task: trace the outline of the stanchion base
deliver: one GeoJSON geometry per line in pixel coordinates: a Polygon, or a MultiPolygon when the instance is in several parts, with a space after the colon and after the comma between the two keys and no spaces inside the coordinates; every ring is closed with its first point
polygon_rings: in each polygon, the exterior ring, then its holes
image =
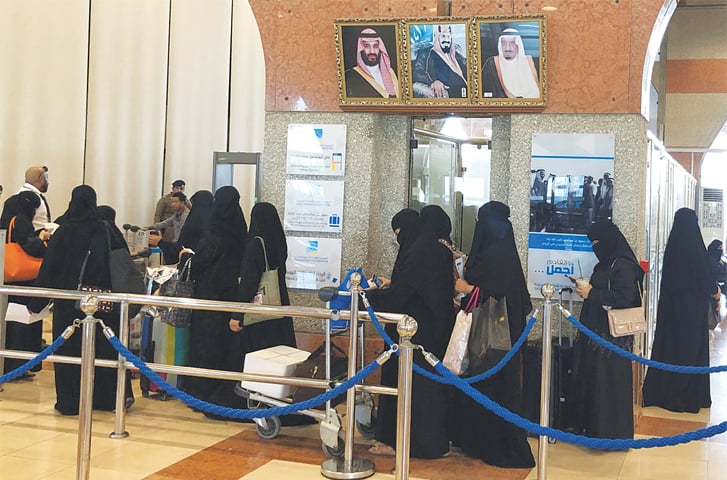
{"type": "Polygon", "coordinates": [[[129,433],[127,431],[123,431],[125,432],[119,433],[113,432],[109,434],[109,438],[114,439],[121,439],[129,437],[129,433]]]}
{"type": "Polygon", "coordinates": [[[350,471],[346,471],[344,458],[333,458],[325,461],[321,466],[321,474],[325,477],[331,479],[365,479],[375,474],[375,467],[374,463],[367,459],[363,458],[353,458],[351,462],[351,467],[350,471]]]}

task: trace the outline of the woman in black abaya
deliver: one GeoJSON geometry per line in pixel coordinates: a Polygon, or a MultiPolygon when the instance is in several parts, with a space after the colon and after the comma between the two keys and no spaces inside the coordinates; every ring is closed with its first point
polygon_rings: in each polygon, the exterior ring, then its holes
{"type": "MultiPolygon", "coordinates": [[[[417,212],[406,209],[394,215],[391,224],[400,246],[398,255],[393,269],[389,288],[368,291],[367,296],[375,311],[409,314],[417,321],[418,329],[412,341],[442,359],[453,327],[454,318],[452,304],[453,280],[452,272],[453,266],[451,253],[440,245],[431,229],[422,223],[417,212]]],[[[420,458],[440,458],[449,452],[447,387],[414,373],[412,387],[411,446],[410,456],[420,458]]],[[[380,396],[375,438],[384,445],[373,446],[370,452],[374,454],[392,455],[396,437],[396,397],[380,396]]],[[[398,375],[397,357],[392,357],[382,368],[382,384],[396,387],[398,375]]],[[[414,362],[429,371],[433,371],[418,349],[414,355],[414,362]]],[[[386,324],[386,331],[394,341],[400,341],[394,324],[386,324]]]]}
{"type": "MultiPolygon", "coordinates": [[[[46,251],[45,241],[50,235],[43,229],[36,234],[32,222],[36,210],[40,205],[40,198],[34,192],[24,191],[7,198],[0,219],[0,229],[8,229],[12,219],[15,218],[12,232],[8,232],[8,241],[19,244],[23,251],[29,255],[38,258],[42,258],[46,251]]],[[[41,352],[42,321],[38,321],[28,324],[11,321],[6,324],[6,349],[41,352]]],[[[5,372],[13,370],[25,364],[27,360],[5,358],[5,372]]],[[[27,306],[30,297],[8,296],[8,302],[27,306]]],[[[8,285],[23,286],[29,286],[34,284],[34,280],[18,282],[7,282],[8,285]]],[[[20,378],[27,378],[33,376],[29,371],[20,378]]],[[[42,367],[39,365],[31,371],[39,371],[42,367]]]]}
{"type": "MultiPolygon", "coordinates": [[[[82,263],[88,258],[86,268],[81,280],[83,284],[111,290],[109,262],[109,240],[113,249],[127,245],[113,236],[109,236],[104,222],[97,216],[96,193],[90,186],[80,185],[73,189],[70,203],[62,224],[55,232],[49,245],[35,285],[42,287],[71,290],[77,289],[82,263]]],[[[54,367],[57,400],[54,408],[63,415],[77,415],[79,406],[80,366],[58,363],[54,367]]],[[[115,407],[116,383],[117,372],[113,369],[96,367],[94,377],[93,409],[112,411],[115,407]]],[[[76,308],[74,300],[55,300],[53,319],[53,338],[57,338],[75,319],[81,319],[86,316],[76,308]]],[[[96,358],[116,360],[118,354],[97,326],[96,333],[96,358]]],[[[80,356],[82,332],[78,329],[57,351],[58,355],[80,356]]],[[[93,316],[102,320],[115,331],[119,332],[119,318],[118,303],[109,313],[98,312],[93,316]]],[[[34,298],[29,305],[30,311],[39,312],[48,303],[48,299],[34,298]]],[[[127,382],[127,404],[131,404],[132,394],[127,382]]]]}
{"type": "MultiPolygon", "coordinates": [[[[191,253],[191,278],[195,281],[194,297],[201,299],[232,301],[236,298],[240,265],[245,248],[245,240],[247,233],[247,225],[239,204],[240,196],[236,188],[229,185],[221,188],[215,193],[209,225],[194,254],[187,250],[182,250],[183,255],[180,264],[184,263],[191,253]]],[[[195,367],[224,370],[228,369],[227,360],[233,345],[233,335],[228,326],[229,313],[220,311],[194,310],[192,314],[189,342],[189,365],[195,367]]],[[[183,389],[194,396],[203,400],[209,400],[213,392],[224,381],[217,379],[198,377],[184,377],[183,389]]]]}
{"type": "MultiPolygon", "coordinates": [[[[681,208],[675,214],[674,221],[664,254],[656,328],[651,358],[668,364],[690,366],[709,366],[709,337],[707,320],[710,297],[718,299],[720,294],[704,245],[695,212],[688,208],[681,208]]],[[[699,375],[668,372],[651,367],[647,371],[643,392],[645,406],[658,406],[672,411],[696,413],[702,408],[707,408],[711,406],[710,381],[708,373],[699,375]]]]}
{"type": "MultiPolygon", "coordinates": [[[[574,343],[573,358],[573,373],[570,386],[573,397],[572,421],[576,433],[591,437],[627,439],[633,438],[634,431],[633,418],[632,370],[631,361],[599,345],[585,335],[580,334],[574,343]]],[[[633,336],[614,337],[610,335],[605,306],[617,309],[641,306],[641,292],[644,273],[627,241],[616,225],[607,219],[599,219],[588,229],[588,236],[592,243],[594,252],[599,261],[594,268],[588,285],[576,287],[576,291],[584,300],[580,318],[582,323],[601,337],[627,350],[633,347],[633,336]]]]}
{"type": "MultiPolygon", "coordinates": [[[[479,301],[483,302],[490,297],[497,299],[506,298],[511,340],[513,345],[523,332],[527,315],[532,307],[529,294],[515,243],[512,225],[508,219],[510,212],[509,207],[501,202],[491,201],[482,206],[479,210],[470,254],[465,267],[465,278],[456,280],[456,290],[470,295],[476,286],[480,288],[479,301]]],[[[467,428],[462,428],[459,437],[452,442],[461,448],[467,455],[478,458],[491,465],[506,468],[532,468],[535,464],[525,431],[499,417],[464,394],[460,394],[457,409],[460,421],[467,428]]],[[[499,404],[513,412],[521,414],[523,408],[522,385],[522,354],[518,353],[499,373],[472,386],[499,404]]],[[[464,297],[461,305],[466,305],[470,297],[464,297]]]]}

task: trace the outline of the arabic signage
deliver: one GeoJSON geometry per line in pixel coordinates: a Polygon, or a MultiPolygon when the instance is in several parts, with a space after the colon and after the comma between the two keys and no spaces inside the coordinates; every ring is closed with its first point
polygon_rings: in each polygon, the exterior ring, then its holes
{"type": "Polygon", "coordinates": [[[344,181],[292,180],[288,179],[286,183],[286,194],[284,220],[284,226],[285,230],[337,233],[342,232],[344,181]]]}
{"type": "Polygon", "coordinates": [[[306,289],[314,290],[332,284],[334,279],[340,277],[342,243],[342,239],[306,237],[287,237],[288,251],[288,258],[286,262],[286,283],[289,288],[306,289]]]}
{"type": "Polygon", "coordinates": [[[540,297],[540,290],[544,283],[552,284],[557,289],[574,286],[571,279],[582,277],[589,278],[597,261],[586,233],[593,221],[600,217],[612,218],[614,188],[613,171],[615,149],[614,134],[539,134],[532,135],[532,147],[530,181],[530,219],[528,243],[528,286],[533,296],[540,297]]]}
{"type": "Polygon", "coordinates": [[[314,175],[343,176],[345,171],[346,131],[346,125],[296,124],[289,124],[288,128],[287,149],[287,174],[294,175],[314,175]]]}

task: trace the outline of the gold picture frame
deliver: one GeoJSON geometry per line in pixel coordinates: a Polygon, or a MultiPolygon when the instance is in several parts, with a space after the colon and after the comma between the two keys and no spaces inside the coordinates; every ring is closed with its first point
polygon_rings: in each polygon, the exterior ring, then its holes
{"type": "Polygon", "coordinates": [[[401,28],[401,20],[382,19],[378,20],[365,19],[355,20],[338,20],[334,21],[338,75],[339,97],[341,105],[374,105],[401,104],[404,97],[402,89],[401,28]]]}
{"type": "Polygon", "coordinates": [[[445,18],[405,19],[403,28],[405,41],[405,73],[407,89],[405,99],[408,104],[433,106],[444,105],[467,105],[472,103],[474,89],[472,83],[472,62],[471,19],[465,18],[449,17],[445,18]]]}
{"type": "Polygon", "coordinates": [[[517,17],[479,17],[474,19],[475,56],[473,75],[477,87],[475,97],[476,103],[494,106],[544,106],[546,102],[547,86],[545,16],[519,16],[517,17]]]}

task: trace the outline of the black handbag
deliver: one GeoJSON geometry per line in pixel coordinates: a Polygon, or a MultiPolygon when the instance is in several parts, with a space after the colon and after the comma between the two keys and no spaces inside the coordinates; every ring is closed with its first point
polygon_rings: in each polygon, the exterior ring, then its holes
{"type": "Polygon", "coordinates": [[[500,300],[490,297],[474,309],[472,313],[472,324],[469,335],[468,348],[469,374],[476,375],[482,373],[500,360],[512,347],[507,309],[507,298],[503,296],[500,300]]]}
{"type": "MultiPolygon", "coordinates": [[[[134,264],[128,249],[124,247],[112,250],[111,247],[109,227],[107,225],[107,242],[109,249],[109,263],[112,291],[119,293],[146,294],[146,288],[142,274],[134,264]]],[[[142,307],[138,304],[129,305],[129,316],[132,317],[136,315],[142,307]]]]}
{"type": "MultiPolygon", "coordinates": [[[[294,377],[317,379],[326,379],[325,366],[326,358],[324,353],[325,349],[325,342],[311,353],[307,359],[296,366],[294,377]]],[[[347,376],[348,366],[348,359],[346,353],[339,347],[331,342],[331,371],[330,380],[333,381],[341,380],[347,376]]],[[[292,395],[293,402],[299,402],[307,400],[323,393],[322,389],[303,387],[296,387],[292,395]]],[[[345,392],[331,400],[332,405],[337,405],[345,401],[346,397],[345,392]]]]}
{"type": "MultiPolygon", "coordinates": [[[[190,298],[193,294],[194,288],[194,282],[191,278],[191,258],[188,258],[180,270],[168,280],[162,284],[159,290],[160,295],[164,296],[190,298]]],[[[187,308],[173,307],[168,309],[162,314],[161,321],[177,328],[185,328],[190,326],[191,320],[192,310],[187,308]]]]}

